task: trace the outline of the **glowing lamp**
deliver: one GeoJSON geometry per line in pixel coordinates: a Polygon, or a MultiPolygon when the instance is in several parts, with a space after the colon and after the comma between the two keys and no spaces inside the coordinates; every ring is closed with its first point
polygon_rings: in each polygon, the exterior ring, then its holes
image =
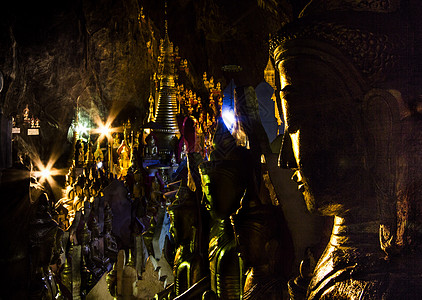
{"type": "Polygon", "coordinates": [[[52,174],[53,176],[51,169],[47,167],[40,165],[39,167],[38,165],[39,171],[34,172],[34,176],[38,178],[40,182],[49,181],[52,179],[52,174]]]}
{"type": "Polygon", "coordinates": [[[92,133],[96,133],[99,134],[99,138],[100,142],[105,136],[108,140],[112,139],[112,138],[111,134],[117,130],[112,128],[111,127],[111,121],[107,121],[106,123],[102,123],[101,120],[97,120],[96,122],[98,126],[98,128],[92,130],[92,133]]]}
{"type": "Polygon", "coordinates": [[[47,169],[41,170],[40,174],[41,176],[41,178],[45,178],[51,176],[51,172],[50,170],[46,168],[47,169]]]}
{"type": "Polygon", "coordinates": [[[230,109],[223,109],[222,114],[222,118],[226,126],[231,133],[232,133],[235,123],[236,119],[235,118],[234,111],[230,109]]]}

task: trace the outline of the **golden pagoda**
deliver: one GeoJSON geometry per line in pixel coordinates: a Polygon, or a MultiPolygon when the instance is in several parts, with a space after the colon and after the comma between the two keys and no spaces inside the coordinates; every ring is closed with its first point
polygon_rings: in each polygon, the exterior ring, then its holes
{"type": "MultiPolygon", "coordinates": [[[[275,118],[276,116],[278,126],[280,126],[282,123],[281,117],[279,111],[277,104],[276,98],[276,94],[275,94],[277,87],[276,89],[275,74],[275,69],[272,62],[270,57],[269,57],[267,65],[265,69],[264,70],[264,79],[274,90],[274,92],[271,99],[273,100],[275,109],[275,118]]],[[[279,132],[276,133],[279,134],[279,132]]]]}
{"type": "Polygon", "coordinates": [[[180,134],[176,117],[178,111],[177,96],[176,98],[177,91],[175,84],[177,77],[174,66],[174,60],[176,53],[174,52],[173,43],[169,41],[167,19],[166,17],[165,24],[165,37],[160,42],[159,72],[158,77],[160,86],[157,110],[155,116],[155,122],[158,126],[153,131],[157,139],[158,148],[160,153],[170,154],[172,152],[171,145],[171,140],[175,137],[179,138],[180,134]]]}
{"type": "Polygon", "coordinates": [[[276,90],[275,75],[275,69],[270,58],[271,57],[269,57],[267,65],[265,69],[264,70],[264,80],[269,84],[270,84],[274,91],[276,90]]]}

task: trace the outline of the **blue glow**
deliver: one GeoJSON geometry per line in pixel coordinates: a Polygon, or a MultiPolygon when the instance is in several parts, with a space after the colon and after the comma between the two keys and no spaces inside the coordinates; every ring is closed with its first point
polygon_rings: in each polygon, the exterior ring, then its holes
{"type": "Polygon", "coordinates": [[[235,115],[233,110],[225,108],[223,108],[222,113],[222,118],[228,130],[232,133],[235,123],[236,119],[235,120],[235,115]]]}
{"type": "Polygon", "coordinates": [[[103,164],[101,161],[97,163],[97,168],[100,169],[102,168],[103,164]]]}

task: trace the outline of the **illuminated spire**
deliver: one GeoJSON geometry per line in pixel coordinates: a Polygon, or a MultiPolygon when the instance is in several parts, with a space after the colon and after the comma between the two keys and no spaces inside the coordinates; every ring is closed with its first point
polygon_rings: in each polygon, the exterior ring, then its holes
{"type": "MultiPolygon", "coordinates": [[[[276,89],[275,76],[275,69],[273,64],[271,60],[271,54],[269,54],[269,57],[266,68],[264,70],[264,80],[271,85],[275,92],[276,89]]],[[[269,41],[271,41],[271,34],[269,34],[269,41]]]]}
{"type": "Polygon", "coordinates": [[[177,79],[177,75],[175,74],[174,61],[175,55],[172,41],[171,43],[168,35],[167,12],[167,1],[165,1],[165,37],[161,41],[159,63],[159,72],[158,76],[160,83],[158,105],[155,117],[155,122],[160,126],[152,131],[157,135],[159,151],[163,153],[171,151],[170,147],[170,143],[173,136],[178,136],[180,135],[176,116],[178,112],[178,105],[177,103],[175,82],[177,79]]]}
{"type": "Polygon", "coordinates": [[[164,9],[165,17],[165,36],[168,36],[168,25],[167,10],[167,0],[165,0],[165,11],[164,9]]]}
{"type": "Polygon", "coordinates": [[[274,90],[276,90],[275,77],[275,69],[272,62],[270,57],[269,57],[266,68],[265,67],[264,74],[264,80],[271,85],[274,90]]]}

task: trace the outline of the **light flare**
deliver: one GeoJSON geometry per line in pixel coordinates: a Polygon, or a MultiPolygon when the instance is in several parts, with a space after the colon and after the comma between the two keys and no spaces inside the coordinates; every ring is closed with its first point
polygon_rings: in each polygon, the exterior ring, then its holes
{"type": "Polygon", "coordinates": [[[99,136],[96,142],[100,142],[106,137],[110,141],[113,139],[112,134],[116,132],[123,132],[122,127],[113,128],[112,125],[114,121],[119,114],[123,107],[125,107],[125,103],[117,101],[113,101],[112,107],[109,111],[109,114],[105,122],[103,122],[98,108],[92,108],[92,118],[97,128],[92,128],[90,132],[92,134],[98,134],[99,136]]]}
{"type": "Polygon", "coordinates": [[[90,129],[87,125],[83,123],[79,123],[75,129],[79,136],[82,137],[84,135],[88,135],[90,130],[90,129]]]}
{"type": "Polygon", "coordinates": [[[51,170],[48,169],[44,169],[40,171],[40,176],[42,179],[45,178],[49,177],[53,174],[51,174],[51,170]]]}
{"type": "Polygon", "coordinates": [[[91,132],[94,134],[99,134],[98,141],[100,141],[105,137],[108,141],[112,140],[112,134],[116,132],[120,132],[122,128],[112,128],[111,125],[114,119],[113,117],[113,119],[109,117],[105,123],[103,123],[99,117],[95,121],[98,127],[96,129],[92,129],[91,132]]]}
{"type": "Polygon", "coordinates": [[[59,156],[60,155],[52,155],[46,165],[43,164],[39,158],[40,157],[35,157],[33,161],[34,162],[36,171],[32,171],[32,175],[36,177],[41,184],[48,182],[48,183],[52,188],[59,187],[58,183],[54,180],[53,176],[65,175],[68,171],[65,169],[58,169],[54,168],[54,165],[57,160],[59,156]]]}

